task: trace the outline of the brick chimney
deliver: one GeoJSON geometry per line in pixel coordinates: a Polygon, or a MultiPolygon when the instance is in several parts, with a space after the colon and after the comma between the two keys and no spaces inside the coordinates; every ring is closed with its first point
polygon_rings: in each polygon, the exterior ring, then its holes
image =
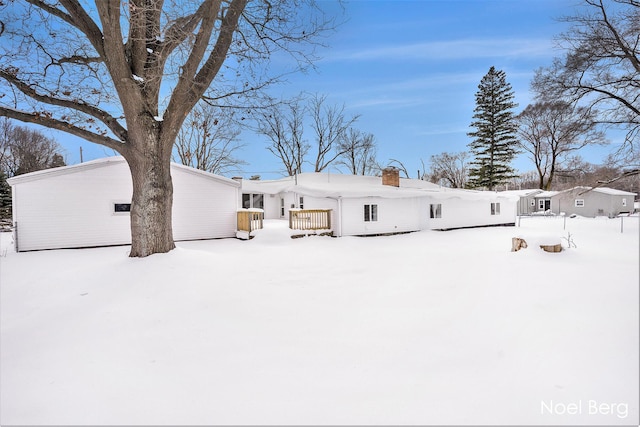
{"type": "Polygon", "coordinates": [[[390,165],[382,170],[382,184],[385,185],[398,187],[400,186],[399,169],[390,165]]]}

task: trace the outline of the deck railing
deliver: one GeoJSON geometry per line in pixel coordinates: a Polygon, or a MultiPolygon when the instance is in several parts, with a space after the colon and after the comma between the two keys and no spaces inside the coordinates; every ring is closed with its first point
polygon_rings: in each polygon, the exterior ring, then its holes
{"type": "Polygon", "coordinates": [[[245,231],[250,233],[251,231],[263,228],[264,211],[248,210],[237,210],[237,227],[238,231],[245,231]]]}
{"type": "Polygon", "coordinates": [[[332,210],[310,209],[293,209],[289,211],[289,228],[295,230],[331,230],[331,214],[332,210]]]}

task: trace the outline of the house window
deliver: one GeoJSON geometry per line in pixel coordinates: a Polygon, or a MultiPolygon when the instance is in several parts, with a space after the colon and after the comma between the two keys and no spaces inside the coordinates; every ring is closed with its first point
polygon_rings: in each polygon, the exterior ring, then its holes
{"type": "Polygon", "coordinates": [[[584,207],[584,199],[575,199],[575,207],[584,207]]]}
{"type": "Polygon", "coordinates": [[[377,221],[377,204],[366,204],[368,205],[364,205],[364,221],[366,222],[370,222],[377,221]]]}
{"type": "Polygon", "coordinates": [[[262,194],[252,194],[252,208],[263,209],[264,209],[264,195],[262,194]]]}
{"type": "Polygon", "coordinates": [[[264,209],[264,194],[254,194],[244,193],[242,196],[242,207],[246,209],[255,208],[260,209],[264,209]]]}
{"type": "Polygon", "coordinates": [[[544,210],[545,208],[545,201],[541,199],[538,202],[538,209],[540,210],[544,210]]]}
{"type": "Polygon", "coordinates": [[[491,215],[500,215],[500,203],[491,203],[491,215]]]}
{"type": "Polygon", "coordinates": [[[300,209],[304,209],[304,197],[300,196],[302,197],[299,197],[299,207],[300,209]]]}
{"type": "Polygon", "coordinates": [[[442,216],[441,210],[442,212],[441,204],[431,204],[430,207],[430,218],[441,218],[442,216]]]}
{"type": "Polygon", "coordinates": [[[114,208],[113,212],[117,214],[122,213],[130,213],[131,209],[131,203],[114,203],[114,208]]]}
{"type": "Polygon", "coordinates": [[[285,216],[285,209],[284,200],[282,197],[280,200],[280,216],[283,217],[285,216]]]}
{"type": "Polygon", "coordinates": [[[628,199],[624,198],[622,200],[622,206],[626,207],[627,205],[627,200],[628,199]]]}

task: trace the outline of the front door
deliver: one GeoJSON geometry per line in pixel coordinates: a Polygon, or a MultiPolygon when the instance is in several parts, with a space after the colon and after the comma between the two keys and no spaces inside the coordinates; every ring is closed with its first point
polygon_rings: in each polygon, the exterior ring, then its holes
{"type": "Polygon", "coordinates": [[[540,199],[539,202],[538,210],[541,211],[545,212],[551,209],[551,200],[549,199],[540,199]]]}

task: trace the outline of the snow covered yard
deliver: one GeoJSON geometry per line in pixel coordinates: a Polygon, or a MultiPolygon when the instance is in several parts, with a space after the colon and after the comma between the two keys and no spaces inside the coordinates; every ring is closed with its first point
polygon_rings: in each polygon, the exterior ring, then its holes
{"type": "Polygon", "coordinates": [[[143,259],[128,259],[128,247],[13,253],[10,233],[0,233],[0,265],[0,424],[554,424],[638,425],[638,280],[639,242],[638,217],[624,218],[624,233],[620,232],[620,219],[567,218],[565,232],[562,218],[522,218],[520,226],[417,233],[385,237],[332,239],[324,236],[289,240],[285,222],[271,221],[251,242],[230,239],[179,243],[176,251],[143,259]],[[577,247],[558,253],[544,253],[535,243],[548,237],[566,237],[569,230],[577,247]],[[524,236],[530,247],[510,253],[512,237],[524,236]]]}

